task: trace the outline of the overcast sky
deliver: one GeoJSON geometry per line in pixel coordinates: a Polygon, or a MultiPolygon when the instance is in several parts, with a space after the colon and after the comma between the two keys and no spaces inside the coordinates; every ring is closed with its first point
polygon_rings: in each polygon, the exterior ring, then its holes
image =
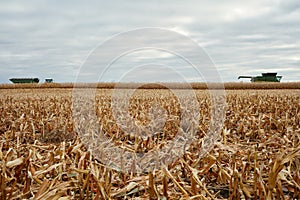
{"type": "MultiPolygon", "coordinates": [[[[157,0],[113,1],[83,1],[75,0],[69,1],[39,0],[17,1],[0,1],[0,83],[8,83],[10,77],[38,77],[42,80],[47,77],[51,77],[57,82],[76,82],[78,72],[90,54],[103,42],[114,35],[134,29],[146,27],[160,27],[167,30],[175,31],[194,41],[205,50],[215,65],[224,82],[237,81],[238,75],[258,75],[264,72],[277,72],[284,77],[282,81],[300,81],[300,0],[263,0],[241,1],[230,0],[198,1],[157,0]]],[[[184,76],[187,81],[201,81],[188,65],[177,57],[167,52],[150,49],[129,53],[117,60],[101,81],[118,81],[122,80],[131,81],[178,81],[177,77],[184,76]],[[171,69],[175,69],[175,74],[171,69]]],[[[105,67],[97,62],[94,65],[99,68],[105,67]]],[[[94,79],[87,77],[86,82],[94,81],[94,79]]],[[[106,51],[114,53],[114,48],[106,51]]],[[[172,40],[173,45],[180,41],[172,40]]],[[[122,45],[126,45],[125,41],[122,45]]]]}

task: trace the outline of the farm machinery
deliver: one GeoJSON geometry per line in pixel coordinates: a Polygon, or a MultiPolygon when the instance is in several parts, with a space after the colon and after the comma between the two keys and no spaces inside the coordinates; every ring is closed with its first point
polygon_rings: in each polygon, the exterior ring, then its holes
{"type": "Polygon", "coordinates": [[[13,78],[9,79],[11,82],[16,83],[39,83],[39,78],[13,78]]]}
{"type": "Polygon", "coordinates": [[[239,76],[238,79],[245,78],[250,78],[250,81],[253,82],[280,82],[282,78],[282,76],[277,76],[277,73],[262,73],[262,75],[260,76],[239,76]]]}
{"type": "MultiPolygon", "coordinates": [[[[40,79],[38,78],[13,78],[9,79],[12,83],[39,83],[40,79]]],[[[45,83],[52,83],[53,81],[53,79],[51,78],[46,78],[45,81],[45,83]]]]}

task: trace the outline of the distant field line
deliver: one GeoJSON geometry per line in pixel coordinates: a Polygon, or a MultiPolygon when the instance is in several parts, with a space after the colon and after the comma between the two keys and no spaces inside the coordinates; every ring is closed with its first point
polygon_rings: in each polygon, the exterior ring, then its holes
{"type": "MultiPolygon", "coordinates": [[[[114,83],[106,82],[104,83],[48,83],[36,84],[32,83],[16,84],[0,84],[0,89],[25,89],[48,88],[94,88],[96,87],[100,89],[115,89],[116,84],[119,89],[127,89],[136,88],[137,84],[141,83],[114,83]]],[[[295,82],[273,83],[252,83],[230,82],[225,82],[224,86],[226,90],[230,90],[239,89],[243,90],[252,89],[300,89],[300,82],[295,82]]],[[[165,87],[160,83],[146,83],[138,89],[190,89],[191,87],[194,89],[208,89],[207,84],[205,83],[190,83],[190,86],[188,88],[186,83],[170,82],[172,83],[164,83],[165,87]]],[[[215,83],[209,83],[209,89],[222,89],[223,84],[215,83]]]]}

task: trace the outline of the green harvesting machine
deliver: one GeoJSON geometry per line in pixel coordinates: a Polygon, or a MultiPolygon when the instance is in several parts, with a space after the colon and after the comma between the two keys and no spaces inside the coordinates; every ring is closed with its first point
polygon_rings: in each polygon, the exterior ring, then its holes
{"type": "Polygon", "coordinates": [[[39,78],[13,78],[9,79],[11,82],[16,83],[39,83],[39,78]]]}
{"type": "Polygon", "coordinates": [[[253,82],[280,82],[282,78],[282,76],[277,76],[277,73],[262,73],[262,75],[260,76],[239,76],[238,79],[245,78],[250,78],[250,81],[253,82]]]}

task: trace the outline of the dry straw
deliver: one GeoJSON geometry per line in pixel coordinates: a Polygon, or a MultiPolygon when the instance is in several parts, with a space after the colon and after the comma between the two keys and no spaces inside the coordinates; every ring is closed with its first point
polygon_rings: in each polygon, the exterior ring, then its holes
{"type": "MultiPolygon", "coordinates": [[[[227,91],[227,101],[228,105],[225,124],[221,135],[222,140],[215,144],[214,149],[200,160],[196,150],[200,148],[202,144],[201,138],[205,135],[209,125],[210,113],[210,102],[205,91],[201,90],[195,91],[199,100],[201,116],[197,130],[198,136],[192,145],[181,158],[160,170],[152,171],[147,174],[126,174],[107,167],[85,148],[73,127],[71,94],[72,89],[55,88],[33,89],[4,89],[0,91],[0,199],[55,199],[59,200],[70,199],[300,199],[300,99],[299,90],[263,90],[227,91]]],[[[115,124],[110,108],[110,101],[111,89],[102,89],[97,92],[97,113],[104,133],[114,141],[116,145],[124,146],[125,150],[141,152],[149,150],[173,138],[179,120],[180,110],[178,103],[172,94],[167,90],[138,90],[132,98],[131,113],[140,124],[149,122],[148,114],[151,102],[155,100],[167,110],[169,121],[160,132],[145,140],[137,139],[133,133],[122,132],[115,124]]]]}

